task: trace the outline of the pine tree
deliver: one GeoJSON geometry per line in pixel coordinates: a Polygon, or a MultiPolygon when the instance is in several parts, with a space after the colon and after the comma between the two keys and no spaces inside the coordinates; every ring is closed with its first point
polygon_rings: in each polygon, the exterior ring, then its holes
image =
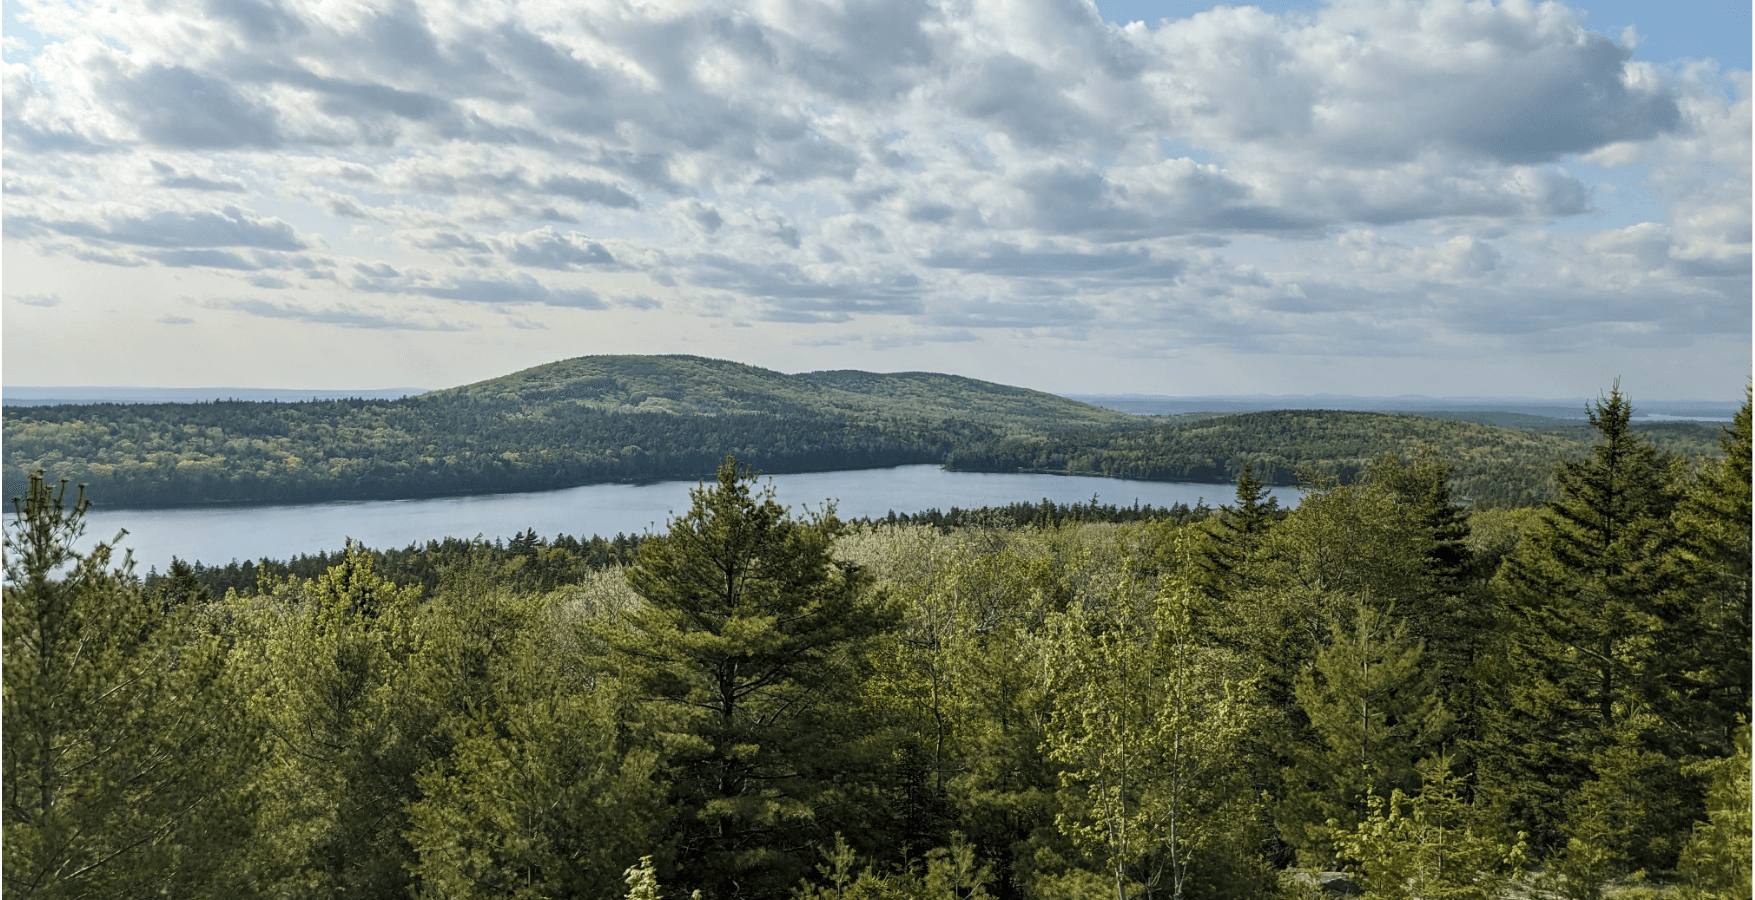
{"type": "Polygon", "coordinates": [[[350,542],[339,563],[311,582],[288,580],[269,585],[263,598],[237,601],[246,624],[233,657],[252,687],[251,717],[271,735],[265,744],[271,760],[258,784],[262,795],[249,865],[269,890],[306,896],[387,896],[408,891],[415,855],[407,837],[407,803],[417,795],[415,776],[431,756],[434,710],[412,686],[407,665],[419,642],[416,613],[419,586],[400,587],[376,574],[371,553],[350,542]]]}
{"type": "Polygon", "coordinates": [[[1436,693],[1436,673],[1424,664],[1423,645],[1408,637],[1405,623],[1360,601],[1349,617],[1331,623],[1331,644],[1316,657],[1314,671],[1301,674],[1295,685],[1297,701],[1308,719],[1315,741],[1293,747],[1286,796],[1278,815],[1281,834],[1307,863],[1319,863],[1331,858],[1333,828],[1352,830],[1364,813],[1363,799],[1369,792],[1384,797],[1399,789],[1411,793],[1418,782],[1418,763],[1438,751],[1452,720],[1436,693]]]}
{"type": "Polygon", "coordinates": [[[461,900],[496,898],[601,897],[613,895],[628,861],[658,842],[664,802],[657,747],[626,727],[625,699],[614,680],[593,678],[567,648],[566,633],[556,627],[557,610],[551,600],[494,588],[494,567],[481,565],[474,576],[453,576],[420,611],[421,648],[410,662],[417,701],[436,710],[439,752],[414,776],[418,794],[407,801],[408,838],[417,857],[410,869],[423,895],[461,900]]]}
{"type": "Polygon", "coordinates": [[[1266,485],[1256,477],[1252,464],[1246,463],[1237,480],[1235,506],[1221,507],[1219,514],[1206,519],[1207,539],[1202,546],[1201,563],[1208,585],[1221,596],[1232,596],[1248,586],[1263,539],[1280,514],[1277,498],[1272,497],[1266,485]]]}
{"type": "Polygon", "coordinates": [[[51,491],[37,471],[5,532],[3,808],[4,812],[4,892],[9,897],[77,897],[224,896],[228,854],[244,834],[236,817],[248,780],[248,736],[238,727],[217,639],[199,629],[187,608],[169,614],[141,587],[126,556],[116,565],[109,542],[78,552],[87,504],[82,490],[70,508],[65,502],[66,483],[51,491]]]}
{"type": "Polygon", "coordinates": [[[854,714],[859,653],[870,640],[893,626],[896,618],[861,568],[834,558],[833,541],[841,528],[830,512],[799,522],[774,500],[772,488],[752,493],[753,476],[729,457],[719,468],[716,485],[693,490],[691,510],[672,523],[668,534],[645,541],[627,580],[646,603],[628,616],[626,632],[611,635],[615,660],[635,692],[674,717],[673,798],[677,819],[677,883],[699,888],[715,900],[784,894],[808,868],[808,838],[832,827],[833,802],[859,790],[862,747],[854,714]]]}
{"type": "Polygon", "coordinates": [[[1537,651],[1564,667],[1563,688],[1594,721],[1576,723],[1580,729],[1606,743],[1617,719],[1627,716],[1664,673],[1663,661],[1650,658],[1651,639],[1668,625],[1661,599],[1670,577],[1663,564],[1673,538],[1668,519],[1676,498],[1670,479],[1670,462],[1630,426],[1632,407],[1616,385],[1609,397],[1597,403],[1589,419],[1601,436],[1589,460],[1562,463],[1558,471],[1559,497],[1548,505],[1539,524],[1505,562],[1500,574],[1508,602],[1537,651]]]}
{"type": "Polygon", "coordinates": [[[1751,715],[1751,404],[1747,401],[1720,438],[1723,457],[1708,462],[1691,482],[1671,516],[1676,535],[1672,558],[1677,577],[1670,603],[1678,618],[1677,626],[1666,630],[1660,652],[1669,662],[1657,700],[1666,720],[1674,722],[1681,752],[1718,757],[1733,753],[1735,729],[1751,715]]]}

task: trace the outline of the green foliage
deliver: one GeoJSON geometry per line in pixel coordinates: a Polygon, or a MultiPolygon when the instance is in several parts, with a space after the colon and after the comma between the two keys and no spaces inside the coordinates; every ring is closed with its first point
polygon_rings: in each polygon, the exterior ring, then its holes
{"type": "MultiPolygon", "coordinates": [[[[1256,725],[1253,687],[1231,655],[1200,644],[1193,625],[1193,608],[1199,595],[1186,581],[1166,581],[1143,620],[1122,601],[1098,618],[1075,607],[1050,624],[1056,635],[1056,710],[1046,738],[1050,757],[1066,765],[1062,782],[1076,793],[1057,820],[1062,831],[1103,860],[1123,898],[1129,880],[1155,887],[1164,882],[1171,897],[1181,899],[1203,865],[1221,868],[1254,817],[1256,799],[1233,762],[1256,725]]],[[[1124,596],[1130,585],[1124,582],[1116,587],[1124,596]]]]}
{"type": "Polygon", "coordinates": [[[1751,884],[1751,849],[1755,844],[1751,831],[1751,771],[1750,728],[1746,724],[1738,729],[1734,755],[1702,764],[1710,772],[1711,782],[1706,801],[1707,819],[1695,825],[1682,852],[1678,870],[1687,882],[1682,892],[1683,900],[1735,900],[1749,897],[1751,884]]]}
{"type": "Polygon", "coordinates": [[[1673,866],[1697,804],[1695,786],[1683,774],[1679,760],[1651,747],[1648,735],[1656,723],[1644,716],[1635,716],[1616,724],[1612,742],[1596,749],[1590,760],[1592,776],[1567,802],[1566,847],[1559,857],[1558,869],[1565,875],[1568,892],[1575,897],[1594,900],[1604,882],[1628,873],[1650,871],[1673,866]]]}
{"type": "Polygon", "coordinates": [[[1279,507],[1277,498],[1269,496],[1267,487],[1255,475],[1252,464],[1246,462],[1237,480],[1236,506],[1222,507],[1218,514],[1206,520],[1207,540],[1200,545],[1201,567],[1210,591],[1224,597],[1236,595],[1254,585],[1255,570],[1267,532],[1284,513],[1279,507]]]}
{"type": "Polygon", "coordinates": [[[1349,615],[1331,622],[1331,644],[1316,656],[1314,671],[1300,674],[1294,692],[1317,740],[1293,747],[1287,795],[1280,812],[1281,832],[1307,863],[1324,862],[1331,847],[1328,822],[1349,830],[1363,817],[1362,797],[1413,789],[1421,760],[1436,752],[1453,719],[1437,696],[1435,672],[1424,665],[1424,645],[1408,638],[1405,623],[1360,601],[1349,615]]]}
{"type": "MultiPolygon", "coordinates": [[[[1314,469],[1342,479],[1362,474],[1383,453],[1414,457],[1427,445],[1456,466],[1454,490],[1459,499],[1476,507],[1520,507],[1540,503],[1554,496],[1553,462],[1585,455],[1595,434],[1586,426],[1532,430],[1405,415],[1319,410],[1287,410],[1229,415],[1200,414],[1139,420],[1133,427],[1077,430],[1051,434],[1008,435],[983,442],[962,442],[944,459],[948,468],[976,471],[1032,471],[1144,479],[1227,482],[1235,480],[1247,464],[1265,483],[1287,485],[1297,483],[1302,472],[1314,469]]],[[[1712,453],[1713,430],[1693,424],[1666,423],[1656,426],[1638,426],[1640,432],[1669,449],[1697,458],[1712,453]]]]}
{"type": "Polygon", "coordinates": [[[651,856],[643,856],[637,865],[628,868],[624,874],[624,881],[629,887],[626,900],[661,900],[662,895],[651,856]]]}
{"type": "Polygon", "coordinates": [[[409,662],[415,690],[437,708],[434,730],[441,748],[415,776],[417,795],[408,805],[408,836],[416,857],[411,871],[423,895],[450,898],[605,896],[616,888],[626,859],[659,842],[665,815],[657,749],[629,733],[619,684],[588,679],[554,621],[554,597],[518,596],[497,588],[489,576],[453,578],[442,593],[422,609],[423,639],[419,655],[409,662]]]}
{"type": "Polygon", "coordinates": [[[1516,877],[1525,860],[1522,840],[1508,845],[1478,832],[1473,823],[1477,813],[1462,800],[1449,756],[1435,756],[1420,763],[1421,789],[1412,795],[1396,787],[1387,798],[1373,790],[1367,791],[1365,816],[1350,830],[1332,821],[1336,857],[1357,868],[1363,877],[1364,900],[1488,900],[1507,876],[1516,877]]]}
{"type": "MultiPolygon", "coordinates": [[[[1496,580],[1512,625],[1496,666],[1508,689],[1489,699],[1492,737],[1482,742],[1483,788],[1544,846],[1565,840],[1578,871],[1605,878],[1609,867],[1634,865],[1620,839],[1593,824],[1618,786],[1605,786],[1597,801],[1581,801],[1586,784],[1634,764],[1623,754],[1645,752],[1623,727],[1669,705],[1680,660],[1664,650],[1672,641],[1685,641],[1686,608],[1675,602],[1675,570],[1668,562],[1674,542],[1670,516],[1678,495],[1672,483],[1673,463],[1630,428],[1631,405],[1617,389],[1591,412],[1601,439],[1586,461],[1562,463],[1557,475],[1562,490],[1502,564],[1496,580]],[[1556,829],[1568,817],[1578,821],[1556,829]]],[[[1626,811],[1648,810],[1657,821],[1617,825],[1643,838],[1663,831],[1670,814],[1636,803],[1626,811]]],[[[1668,865],[1677,850],[1672,844],[1655,861],[1668,865]]]]}
{"type": "Polygon", "coordinates": [[[1684,753],[1720,757],[1733,753],[1736,728],[1750,715],[1751,669],[1751,407],[1748,399],[1731,425],[1721,436],[1722,457],[1708,461],[1688,485],[1671,517],[1676,539],[1672,547],[1673,595],[1666,600],[1676,619],[1657,651],[1668,663],[1654,700],[1667,720],[1676,723],[1675,736],[1684,753]]]}
{"type": "MultiPolygon", "coordinates": [[[[795,519],[729,460],[663,537],[585,541],[523,533],[506,542],[452,541],[214,569],[177,560],[142,584],[100,548],[74,553],[79,515],[37,482],[5,540],[5,890],[25,896],[659,896],[658,883],[711,900],[741,897],[954,898],[1250,897],[1278,895],[1274,867],[1341,857],[1360,870],[1372,896],[1482,897],[1526,845],[1562,888],[1583,898],[1629,871],[1682,879],[1681,897],[1745,896],[1748,873],[1748,670],[1748,414],[1723,436],[1724,456],[1688,470],[1641,441],[1617,392],[1597,410],[1603,446],[1560,470],[1561,498],[1540,514],[1458,508],[1450,459],[1430,449],[1364,457],[1350,484],[1314,474],[1298,509],[1274,511],[1251,470],[1232,509],[1164,511],[1038,504],[843,525],[829,512],[795,519]]],[[[465,399],[489,405],[525,396],[647,418],[715,418],[769,402],[732,393],[621,396],[563,366],[465,399]]],[[[929,404],[936,377],[824,373],[785,402],[841,391],[929,404]]],[[[1030,398],[964,385],[989,419],[1030,398]]],[[[671,360],[640,374],[653,385],[695,362],[671,360]]],[[[756,386],[768,374],[700,367],[756,386]]]]}
{"type": "Polygon", "coordinates": [[[710,473],[728,452],[771,472],[853,469],[939,461],[954,444],[1011,432],[1041,433],[1075,425],[1124,426],[1132,417],[1052,395],[950,376],[840,372],[798,376],[696,357],[602,356],[563,361],[475,384],[398,400],[10,407],[4,410],[4,488],[16,492],[34,467],[94,485],[106,504],[143,507],[401,498],[551,489],[582,484],[698,477],[710,473]]]}
{"type": "Polygon", "coordinates": [[[827,864],[819,864],[816,869],[827,883],[819,885],[801,884],[792,893],[793,900],[993,900],[988,890],[994,880],[991,868],[978,862],[974,849],[960,832],[952,832],[949,845],[935,848],[925,854],[923,869],[918,860],[911,860],[901,872],[885,872],[874,866],[868,866],[853,876],[854,853],[838,833],[834,849],[820,851],[827,864]]]}
{"type": "Polygon", "coordinates": [[[265,768],[256,785],[262,794],[248,867],[274,889],[310,895],[386,895],[407,891],[415,854],[406,837],[408,800],[417,795],[416,775],[434,752],[431,741],[435,710],[416,690],[407,665],[420,647],[416,589],[399,588],[375,574],[370,555],[351,545],[342,562],[313,582],[282,582],[256,602],[236,601],[251,631],[240,635],[232,655],[241,677],[252,688],[251,715],[270,735],[264,747],[275,763],[265,768]]]}
{"type": "Polygon", "coordinates": [[[4,891],[9,897],[79,897],[226,896],[226,857],[243,837],[238,800],[249,791],[248,732],[239,727],[218,637],[200,628],[191,608],[180,607],[171,615],[141,589],[126,558],[113,566],[111,543],[79,552],[86,506],[83,494],[68,507],[65,487],[50,489],[36,472],[4,536],[4,765],[4,891]]]}
{"type": "MultiPolygon", "coordinates": [[[[596,356],[563,361],[474,384],[396,400],[342,400],[293,403],[105,404],[5,408],[1,475],[6,492],[19,492],[33,469],[91,484],[105,505],[148,507],[405,498],[548,489],[584,484],[702,477],[729,453],[770,472],[827,471],[934,462],[963,470],[1028,470],[1167,480],[1232,482],[1247,464],[1265,483],[1288,484],[1311,465],[1342,477],[1358,475],[1381,453],[1412,454],[1429,444],[1455,463],[1457,496],[1476,506],[1526,506],[1553,497],[1552,460],[1582,455],[1590,437],[1585,428],[1520,429],[1412,416],[1328,411],[1287,411],[1226,416],[1137,417],[1039,392],[932,373],[821,372],[795,376],[699,357],[596,356]]],[[[1713,430],[1686,422],[1640,427],[1661,445],[1696,458],[1712,451],[1713,430]]]]}
{"type": "Polygon", "coordinates": [[[831,808],[858,795],[859,771],[866,766],[851,689],[857,683],[855,666],[865,645],[894,624],[894,614],[857,566],[834,559],[832,542],[840,528],[829,511],[801,523],[773,500],[772,488],[752,493],[754,477],[727,458],[714,485],[695,490],[691,510],[672,524],[668,535],[646,541],[627,579],[646,604],[628,614],[626,631],[608,633],[615,665],[637,695],[653,699],[673,721],[672,794],[678,817],[677,851],[680,878],[716,897],[771,895],[796,882],[805,862],[782,848],[801,845],[831,808]]]}

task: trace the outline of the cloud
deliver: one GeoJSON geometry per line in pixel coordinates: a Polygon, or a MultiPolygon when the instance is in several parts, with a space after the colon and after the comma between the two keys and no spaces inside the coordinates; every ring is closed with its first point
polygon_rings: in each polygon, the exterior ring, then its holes
{"type": "Polygon", "coordinates": [[[460,331],[475,330],[473,325],[383,315],[363,311],[343,305],[322,309],[310,309],[294,305],[250,298],[209,302],[211,308],[231,310],[262,318],[290,320],[312,324],[329,325],[350,328],[423,331],[460,331]]]}
{"type": "Polygon", "coordinates": [[[596,292],[583,288],[553,289],[530,277],[521,273],[510,277],[451,277],[436,285],[413,285],[403,288],[404,292],[440,299],[495,305],[539,305],[592,310],[607,308],[596,292]]]}
{"type": "Polygon", "coordinates": [[[143,141],[172,149],[215,150],[242,148],[273,149],[282,143],[275,110],[245,98],[229,81],[179,65],[155,64],[136,71],[123,71],[118,67],[102,73],[105,83],[100,94],[113,113],[132,124],[143,141]]]}
{"type": "Polygon", "coordinates": [[[196,320],[185,316],[171,315],[168,314],[158,317],[155,321],[159,323],[173,326],[194,324],[196,320]]]}
{"type": "Polygon", "coordinates": [[[150,252],[143,254],[167,267],[203,267],[250,271],[254,271],[262,267],[254,261],[234,252],[219,250],[171,250],[150,252]]]}
{"type": "Polygon", "coordinates": [[[1175,260],[1158,260],[1145,248],[1111,249],[1093,253],[1065,250],[1051,246],[1026,250],[1014,244],[999,243],[977,252],[963,251],[938,251],[922,261],[929,266],[995,275],[1025,277],[1072,277],[1098,275],[1169,280],[1181,273],[1184,264],[1175,260]]]}
{"type": "Polygon", "coordinates": [[[151,163],[151,168],[159,177],[157,184],[166,188],[238,193],[246,192],[246,186],[241,180],[225,176],[208,177],[191,173],[180,172],[171,166],[154,159],[151,163]]]}
{"type": "Polygon", "coordinates": [[[871,325],[900,344],[1007,329],[1110,342],[1141,354],[1172,346],[1451,353],[1501,340],[1527,347],[1702,340],[1748,325],[1750,77],[1705,63],[1652,67],[1561,4],[1335,0],[1307,13],[1277,15],[1244,5],[1117,29],[1084,2],[901,4],[879,0],[739,6],[587,0],[564,13],[503,0],[461,6],[225,0],[96,8],[77,0],[20,10],[47,39],[39,52],[5,67],[6,238],[78,269],[155,264],[204,272],[160,274],[266,290],[321,289],[331,307],[273,303],[234,311],[349,327],[430,327],[382,310],[393,299],[519,329],[531,307],[619,308],[815,326],[833,336],[871,325]]]}
{"type": "Polygon", "coordinates": [[[5,299],[24,305],[38,307],[52,307],[60,305],[61,301],[58,295],[53,293],[46,294],[7,295],[5,299]]]}
{"type": "Polygon", "coordinates": [[[162,248],[252,247],[271,250],[302,250],[312,246],[311,241],[300,235],[287,223],[277,218],[265,218],[233,205],[217,210],[137,212],[120,212],[88,220],[45,221],[32,216],[22,217],[18,224],[26,229],[42,229],[73,237],[117,244],[162,248]]]}
{"type": "Polygon", "coordinates": [[[570,176],[552,176],[539,181],[535,186],[542,192],[568,197],[585,202],[618,208],[638,208],[640,204],[638,198],[614,185],[604,181],[570,176]]]}
{"type": "Polygon", "coordinates": [[[921,298],[924,285],[919,276],[904,272],[881,274],[858,280],[827,278],[791,264],[758,264],[715,254],[705,254],[693,259],[688,278],[699,286],[734,292],[759,299],[760,318],[771,321],[800,322],[846,322],[855,314],[900,315],[918,313],[924,308],[921,298]]]}
{"type": "Polygon", "coordinates": [[[497,242],[503,255],[508,261],[518,265],[559,270],[611,266],[616,263],[614,256],[600,243],[593,241],[577,232],[569,232],[564,235],[557,234],[551,226],[519,235],[501,235],[497,242]]]}

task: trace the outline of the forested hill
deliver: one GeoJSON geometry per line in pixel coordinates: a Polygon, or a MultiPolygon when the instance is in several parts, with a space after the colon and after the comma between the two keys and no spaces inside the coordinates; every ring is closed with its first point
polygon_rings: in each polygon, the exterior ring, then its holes
{"type": "Polygon", "coordinates": [[[735,363],[683,356],[600,356],[568,360],[465,386],[396,400],[342,400],[293,403],[102,404],[7,408],[4,414],[4,490],[9,497],[22,493],[29,472],[42,467],[50,478],[88,483],[98,505],[147,507],[402,498],[547,489],[592,483],[708,476],[727,453],[770,473],[864,468],[940,461],[955,447],[1075,427],[1130,427],[1137,418],[1042,392],[931,373],[880,374],[844,371],[795,376],[735,363]]]}
{"type": "MultiPolygon", "coordinates": [[[[1363,469],[1372,458],[1387,452],[1409,457],[1427,446],[1454,467],[1452,489],[1459,499],[1481,506],[1531,506],[1554,497],[1556,461],[1581,457],[1595,434],[1587,423],[1541,428],[1516,428],[1414,415],[1322,410],[1284,410],[1224,415],[1161,417],[1146,427],[1123,430],[1078,429],[1051,435],[1015,436],[959,447],[945,459],[948,468],[972,471],[1024,471],[1153,480],[1229,481],[1248,464],[1266,484],[1297,484],[1301,473],[1318,472],[1345,480],[1363,469]]],[[[1713,453],[1720,427],[1688,422],[1661,422],[1633,427],[1660,449],[1694,460],[1713,453]]]]}
{"type": "Polygon", "coordinates": [[[1137,417],[1047,393],[938,373],[876,373],[846,370],[791,375],[739,363],[688,356],[594,356],[556,362],[474,384],[427,394],[419,400],[453,402],[457,399],[499,407],[511,406],[542,414],[573,406],[609,412],[655,412],[688,415],[758,414],[807,418],[841,419],[862,423],[909,420],[924,423],[971,422],[1003,432],[1032,432],[1072,426],[1113,426],[1137,422],[1137,417]]]}
{"type": "MultiPolygon", "coordinates": [[[[1554,464],[1583,454],[1590,443],[1587,428],[1516,429],[1419,417],[1314,410],[1215,416],[1139,417],[1036,391],[942,374],[835,371],[790,375],[741,364],[686,356],[600,356],[561,361],[477,383],[401,399],[11,407],[4,410],[4,492],[20,495],[32,470],[90,485],[93,502],[115,508],[407,498],[549,489],[590,484],[709,476],[727,453],[766,473],[855,469],[921,463],[990,471],[1036,471],[1166,480],[1229,482],[1250,462],[1272,483],[1287,484],[1305,467],[1347,475],[1379,452],[1407,453],[1428,444],[1455,463],[1459,494],[1483,505],[1525,505],[1551,496],[1554,464]]],[[[1645,428],[1659,445],[1693,457],[1713,452],[1717,428],[1671,423],[1645,428]]]]}

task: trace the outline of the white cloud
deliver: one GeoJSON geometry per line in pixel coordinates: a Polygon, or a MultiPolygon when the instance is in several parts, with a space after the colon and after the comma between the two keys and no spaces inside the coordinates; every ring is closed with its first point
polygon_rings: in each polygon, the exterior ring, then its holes
{"type": "Polygon", "coordinates": [[[1248,349],[1268,344],[1386,355],[1491,351],[1494,344],[1685,342],[1748,325],[1750,75],[1701,64],[1671,70],[1631,61],[1629,47],[1583,28],[1582,14],[1555,3],[1339,0],[1306,17],[1229,6],[1153,26],[1112,27],[1080,0],[897,4],[886,0],[533,4],[504,0],[463,5],[217,0],[205,4],[23,0],[19,17],[49,38],[40,53],[5,66],[6,238],[77,266],[164,265],[267,290],[322,289],[331,307],[210,298],[230,310],[318,325],[423,330],[465,309],[646,310],[824,327],[865,323],[900,343],[1002,333],[1102,339],[1140,353],[1177,344],[1248,349]],[[1641,168],[1664,220],[1593,228],[1588,217],[1614,202],[1565,170],[1576,160],[1641,168]],[[399,318],[394,303],[441,311],[399,318]]]}

